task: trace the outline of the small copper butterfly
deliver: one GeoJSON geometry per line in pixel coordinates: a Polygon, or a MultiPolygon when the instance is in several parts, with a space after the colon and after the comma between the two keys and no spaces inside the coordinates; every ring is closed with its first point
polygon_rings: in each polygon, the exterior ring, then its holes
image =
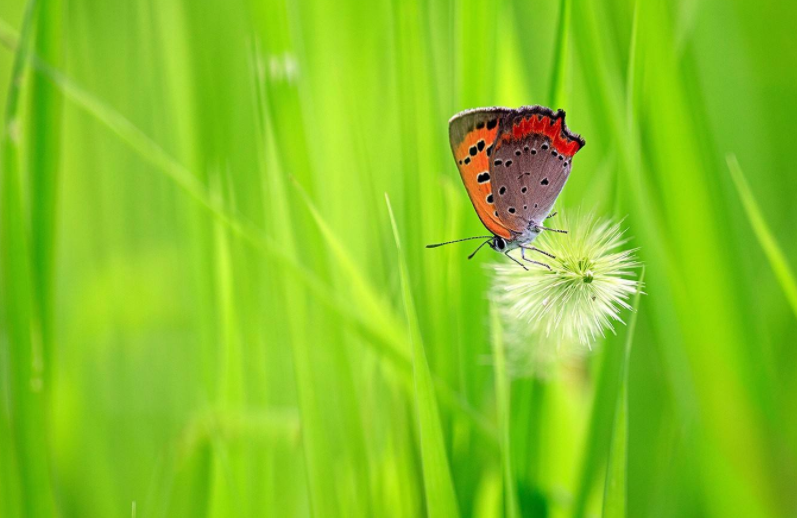
{"type": "Polygon", "coordinates": [[[544,221],[555,214],[550,213],[571,172],[573,156],[586,145],[582,136],[570,132],[565,123],[565,112],[535,105],[515,109],[496,107],[472,109],[456,114],[449,122],[449,136],[452,152],[466,189],[478,216],[492,236],[478,236],[426,246],[430,248],[472,239],[487,239],[467,258],[471,258],[486,244],[496,251],[502,253],[525,268],[522,263],[507,253],[520,247],[522,260],[549,268],[547,264],[526,258],[525,250],[549,254],[530,245],[542,231],[567,232],[541,226],[544,221]]]}

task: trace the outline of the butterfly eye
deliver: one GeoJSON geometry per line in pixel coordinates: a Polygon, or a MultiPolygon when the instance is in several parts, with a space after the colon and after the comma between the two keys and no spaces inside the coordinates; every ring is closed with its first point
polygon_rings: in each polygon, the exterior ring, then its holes
{"type": "Polygon", "coordinates": [[[503,239],[499,237],[496,237],[494,243],[494,248],[498,250],[503,250],[505,247],[505,243],[503,239]]]}

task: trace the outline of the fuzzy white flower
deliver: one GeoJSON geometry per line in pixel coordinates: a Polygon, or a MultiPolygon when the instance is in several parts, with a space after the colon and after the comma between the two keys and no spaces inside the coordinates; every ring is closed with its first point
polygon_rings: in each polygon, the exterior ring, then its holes
{"type": "Polygon", "coordinates": [[[511,262],[501,263],[494,265],[493,295],[504,321],[510,346],[525,346],[549,349],[533,351],[531,357],[548,356],[562,347],[576,342],[587,346],[603,336],[606,330],[614,331],[614,322],[623,322],[620,315],[622,310],[630,310],[629,298],[641,288],[634,271],[639,265],[632,250],[622,249],[627,241],[618,223],[587,214],[563,215],[556,219],[556,227],[568,230],[568,235],[544,231],[534,243],[536,247],[552,254],[554,258],[539,255],[533,258],[550,265],[551,270],[530,264],[528,271],[511,262]]]}

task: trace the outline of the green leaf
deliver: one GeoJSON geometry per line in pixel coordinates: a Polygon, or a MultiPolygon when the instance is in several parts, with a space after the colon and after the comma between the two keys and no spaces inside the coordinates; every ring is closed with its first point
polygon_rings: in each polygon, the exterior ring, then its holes
{"type": "MultiPolygon", "coordinates": [[[[51,469],[48,446],[46,385],[44,387],[42,347],[34,309],[34,287],[32,283],[31,247],[28,231],[29,218],[25,203],[25,179],[21,157],[20,104],[23,74],[27,68],[37,15],[37,1],[29,0],[26,4],[21,32],[14,59],[2,123],[0,146],[0,343],[9,343],[7,356],[0,367],[0,373],[8,375],[9,410],[10,435],[3,433],[0,439],[3,450],[12,452],[19,479],[19,500],[21,515],[35,517],[51,516],[55,508],[50,476],[51,469]]],[[[6,479],[10,473],[3,473],[0,479],[6,479]]]]}
{"type": "Polygon", "coordinates": [[[727,155],[727,162],[738,193],[742,201],[745,212],[756,236],[774,272],[779,284],[785,295],[796,318],[797,316],[797,281],[793,272],[790,267],[782,250],[772,233],[750,188],[735,155],[727,155]]]}
{"type": "Polygon", "coordinates": [[[569,29],[570,13],[571,0],[560,0],[559,17],[556,36],[556,45],[554,49],[553,64],[553,68],[548,99],[554,109],[561,105],[564,99],[564,78],[566,70],[567,60],[567,45],[569,29]]]}
{"type": "Polygon", "coordinates": [[[422,463],[428,516],[435,518],[459,516],[458,505],[449,466],[433,382],[419,328],[410,286],[409,276],[400,241],[398,229],[387,193],[386,200],[397,248],[403,300],[409,333],[415,383],[415,404],[419,428],[421,457],[422,463]]]}
{"type": "MultiPolygon", "coordinates": [[[[603,516],[607,518],[626,517],[627,503],[628,427],[628,373],[631,350],[638,314],[641,289],[636,292],[632,305],[634,309],[629,324],[626,337],[619,392],[617,398],[615,415],[607,467],[607,471],[604,489],[603,516]]],[[[641,286],[644,280],[644,266],[639,281],[641,286]]]]}
{"type": "Polygon", "coordinates": [[[504,476],[505,511],[508,517],[513,518],[519,516],[519,508],[516,491],[516,485],[511,462],[510,429],[510,410],[511,406],[510,387],[507,377],[507,372],[502,330],[496,307],[491,303],[490,308],[490,318],[492,333],[492,348],[499,435],[499,439],[504,476]]]}

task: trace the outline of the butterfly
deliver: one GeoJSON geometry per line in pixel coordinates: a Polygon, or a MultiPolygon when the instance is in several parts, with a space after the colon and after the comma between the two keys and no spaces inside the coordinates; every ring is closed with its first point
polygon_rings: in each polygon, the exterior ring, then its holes
{"type": "Polygon", "coordinates": [[[426,246],[430,248],[472,239],[487,239],[467,258],[470,259],[486,244],[526,268],[524,264],[507,253],[519,247],[523,260],[551,269],[547,264],[527,258],[524,253],[528,250],[554,256],[530,245],[542,231],[567,232],[542,226],[543,221],[556,214],[550,213],[570,174],[573,157],[586,143],[580,135],[570,132],[565,123],[565,112],[536,105],[513,109],[502,107],[478,108],[460,112],[449,120],[449,138],[452,152],[467,192],[480,220],[492,235],[466,238],[426,246]]]}

